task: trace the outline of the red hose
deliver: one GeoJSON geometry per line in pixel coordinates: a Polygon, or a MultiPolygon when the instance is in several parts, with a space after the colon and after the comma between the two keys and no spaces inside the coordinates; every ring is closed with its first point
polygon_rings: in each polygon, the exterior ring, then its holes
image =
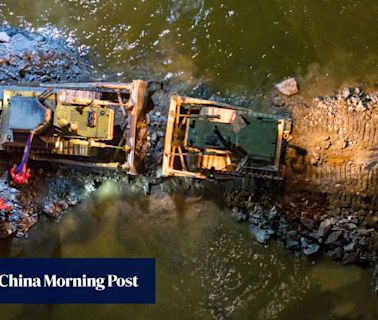
{"type": "Polygon", "coordinates": [[[0,210],[4,210],[8,211],[8,210],[12,209],[12,206],[5,204],[5,201],[4,200],[0,198],[0,210]]]}

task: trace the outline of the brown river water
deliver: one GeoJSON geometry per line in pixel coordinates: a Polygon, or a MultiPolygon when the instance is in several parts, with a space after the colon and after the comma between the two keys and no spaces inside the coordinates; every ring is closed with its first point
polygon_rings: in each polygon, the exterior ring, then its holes
{"type": "MultiPolygon", "coordinates": [[[[178,195],[171,197],[157,190],[149,197],[124,190],[110,181],[99,188],[88,200],[62,217],[59,222],[45,218],[31,231],[28,239],[13,239],[0,242],[1,257],[155,257],[157,261],[157,304],[148,306],[106,305],[0,306],[0,319],[264,319],[378,319],[378,298],[370,290],[371,271],[352,266],[345,266],[325,260],[314,263],[297,259],[274,243],[266,247],[254,243],[246,225],[233,222],[229,210],[212,202],[178,195]]],[[[98,79],[126,81],[133,78],[156,79],[171,79],[183,93],[189,93],[203,83],[216,95],[231,97],[236,104],[240,99],[251,102],[252,107],[259,109],[264,96],[268,95],[274,83],[287,76],[297,76],[302,92],[311,96],[324,93],[345,84],[373,85],[377,79],[378,61],[378,42],[376,38],[378,3],[374,0],[339,1],[323,0],[166,0],[3,0],[0,4],[0,18],[13,25],[62,30],[69,38],[78,43],[83,51],[88,50],[98,79]]]]}

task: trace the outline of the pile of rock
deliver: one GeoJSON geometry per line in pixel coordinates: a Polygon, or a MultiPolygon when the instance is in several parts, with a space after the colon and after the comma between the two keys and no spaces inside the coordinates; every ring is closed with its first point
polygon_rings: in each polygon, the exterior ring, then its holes
{"type": "Polygon", "coordinates": [[[167,121],[167,115],[169,104],[169,94],[162,89],[158,89],[152,96],[152,100],[155,107],[148,113],[148,125],[147,150],[145,159],[144,163],[148,174],[159,177],[159,169],[161,165],[163,156],[164,143],[167,121]]]}
{"type": "Polygon", "coordinates": [[[34,212],[32,207],[23,207],[19,202],[20,192],[15,188],[9,185],[7,179],[7,175],[3,175],[0,179],[0,195],[5,204],[9,208],[0,210],[0,238],[4,238],[13,235],[20,237],[24,236],[27,232],[38,220],[38,214],[34,212]]]}
{"type": "Polygon", "coordinates": [[[28,232],[31,227],[38,222],[40,214],[45,214],[57,218],[71,206],[76,205],[80,200],[83,194],[79,187],[78,183],[73,183],[74,181],[66,176],[62,176],[62,173],[58,171],[56,176],[43,172],[43,170],[38,170],[38,174],[30,182],[30,184],[23,186],[12,186],[8,179],[6,172],[0,179],[0,196],[5,202],[7,208],[0,211],[0,238],[8,237],[13,235],[17,237],[27,237],[28,232]]]}
{"type": "Polygon", "coordinates": [[[161,111],[154,110],[149,113],[150,124],[149,122],[148,132],[149,136],[148,141],[148,148],[147,157],[150,162],[149,166],[155,164],[161,164],[162,160],[165,133],[167,120],[167,117],[161,113],[161,111]]]}
{"type": "MultiPolygon", "coordinates": [[[[346,88],[339,92],[336,96],[338,100],[342,99],[346,101],[348,108],[348,112],[354,112],[352,111],[361,112],[367,111],[370,108],[374,108],[376,105],[376,101],[375,99],[371,99],[369,95],[359,88],[349,89],[351,88],[346,88]]],[[[372,97],[374,97],[374,94],[372,94],[372,97]]]]}
{"type": "Polygon", "coordinates": [[[234,218],[238,221],[248,221],[250,224],[250,230],[256,241],[262,244],[267,243],[273,236],[282,241],[286,248],[299,254],[307,256],[311,256],[319,252],[326,253],[332,260],[341,260],[344,264],[355,263],[360,263],[366,265],[377,261],[378,239],[377,227],[378,219],[377,213],[371,210],[363,213],[363,209],[355,213],[351,208],[345,209],[328,210],[326,215],[311,217],[304,215],[299,215],[280,208],[280,203],[269,209],[258,203],[249,203],[243,207],[251,208],[249,211],[233,208],[234,218]]]}
{"type": "Polygon", "coordinates": [[[98,170],[80,167],[71,167],[56,165],[46,166],[44,170],[32,168],[32,178],[29,183],[23,186],[12,186],[8,180],[8,174],[4,173],[0,180],[0,198],[5,200],[5,204],[10,208],[0,210],[0,238],[4,238],[12,236],[21,237],[27,237],[29,229],[38,222],[40,215],[45,215],[57,219],[67,211],[71,207],[76,205],[86,198],[102,184],[106,181],[121,182],[122,186],[127,187],[129,192],[135,190],[139,192],[144,190],[146,182],[143,176],[138,176],[131,178],[125,175],[123,171],[121,172],[105,170],[98,170]]]}
{"type": "Polygon", "coordinates": [[[376,91],[369,94],[360,88],[347,88],[337,91],[335,95],[331,96],[315,98],[313,101],[313,106],[321,109],[325,109],[330,111],[329,115],[334,115],[338,112],[338,108],[345,108],[345,111],[350,112],[356,111],[357,112],[362,112],[374,109],[377,104],[377,93],[376,91]]]}
{"type": "Polygon", "coordinates": [[[62,36],[37,33],[5,26],[0,27],[0,83],[8,84],[15,83],[30,83],[35,82],[58,81],[87,80],[90,78],[91,68],[86,58],[80,54],[79,50],[73,46],[67,43],[66,39],[62,36]]]}

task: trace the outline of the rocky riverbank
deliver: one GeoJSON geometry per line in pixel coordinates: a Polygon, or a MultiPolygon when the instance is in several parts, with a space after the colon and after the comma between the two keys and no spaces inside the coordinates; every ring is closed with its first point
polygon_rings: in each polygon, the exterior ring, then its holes
{"type": "Polygon", "coordinates": [[[295,195],[285,195],[284,189],[280,186],[265,189],[260,185],[243,192],[237,188],[232,192],[227,192],[226,196],[228,204],[233,210],[233,219],[238,222],[245,222],[249,224],[251,234],[254,240],[262,245],[268,245],[270,241],[277,241],[296,257],[316,261],[323,257],[346,264],[357,264],[363,267],[375,267],[372,280],[373,291],[378,294],[378,212],[369,208],[361,209],[354,209],[350,206],[339,207],[335,205],[329,204],[325,195],[302,192],[295,195]]]}
{"type": "MultiPolygon", "coordinates": [[[[256,241],[266,245],[270,239],[278,239],[283,246],[298,256],[315,260],[324,255],[333,260],[348,264],[354,263],[366,266],[373,266],[377,264],[378,256],[378,139],[378,92],[375,88],[365,92],[360,88],[345,88],[330,96],[313,98],[312,103],[307,103],[299,96],[289,97],[275,94],[271,101],[276,112],[290,113],[294,123],[294,131],[287,147],[285,180],[279,185],[274,186],[262,182],[251,191],[242,193],[238,190],[228,196],[228,203],[233,209],[234,218],[238,221],[247,221],[250,225],[251,233],[256,241]]],[[[377,282],[378,272],[376,268],[373,284],[373,289],[377,292],[377,282]]]]}
{"type": "Polygon", "coordinates": [[[247,200],[239,205],[233,207],[233,215],[236,221],[248,221],[252,235],[256,241],[262,244],[267,244],[270,239],[278,239],[289,250],[293,252],[298,256],[305,256],[317,258],[323,254],[336,261],[341,261],[345,264],[358,263],[365,266],[374,265],[377,260],[378,238],[375,213],[370,210],[364,212],[356,211],[351,208],[334,209],[321,208],[321,204],[304,200],[302,202],[286,204],[282,202],[276,202],[273,206],[270,197],[265,196],[256,202],[252,200],[247,200]],[[316,215],[311,214],[315,211],[316,215]]]}
{"type": "Polygon", "coordinates": [[[0,238],[4,238],[13,236],[18,237],[27,237],[31,227],[37,223],[41,215],[45,215],[54,219],[58,219],[67,212],[69,208],[75,206],[85,199],[103,183],[110,180],[118,182],[129,192],[134,191],[147,192],[148,188],[148,181],[144,176],[130,178],[122,172],[90,169],[79,167],[71,167],[56,165],[43,165],[39,164],[39,168],[32,166],[31,169],[34,174],[29,183],[21,187],[14,188],[9,181],[8,174],[3,167],[0,171],[1,172],[0,183],[0,195],[4,200],[9,209],[0,210],[0,238]]]}
{"type": "Polygon", "coordinates": [[[77,47],[67,42],[67,40],[63,35],[56,32],[34,32],[23,29],[22,30],[6,26],[0,26],[0,83],[7,84],[17,83],[20,84],[30,84],[51,81],[55,82],[72,81],[83,81],[91,78],[91,67],[85,55],[79,51],[77,47]]]}
{"type": "MultiPolygon", "coordinates": [[[[145,146],[138,146],[146,154],[144,162],[146,177],[128,177],[122,172],[100,170],[96,171],[82,168],[49,165],[45,163],[29,163],[32,173],[32,177],[26,186],[15,186],[11,184],[8,174],[9,166],[5,165],[0,168],[0,199],[4,200],[3,207],[0,211],[0,239],[13,236],[26,238],[31,227],[37,223],[42,214],[57,219],[71,207],[76,205],[103,182],[107,180],[117,181],[121,180],[123,185],[129,189],[137,189],[149,193],[150,182],[157,183],[159,179],[159,168],[161,161],[166,119],[167,106],[169,102],[169,93],[159,83],[152,90],[157,91],[152,97],[151,110],[146,125],[138,131],[145,136],[141,140],[146,141],[145,146]]],[[[91,81],[91,67],[87,58],[80,50],[71,44],[60,33],[40,33],[3,26],[0,29],[0,83],[38,85],[43,82],[91,81]]]]}

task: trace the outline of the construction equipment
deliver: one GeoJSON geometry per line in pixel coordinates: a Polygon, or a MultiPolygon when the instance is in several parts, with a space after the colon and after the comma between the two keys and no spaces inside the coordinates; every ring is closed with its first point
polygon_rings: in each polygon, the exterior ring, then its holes
{"type": "Polygon", "coordinates": [[[145,116],[145,104],[147,100],[147,82],[138,80],[125,84],[84,83],[78,84],[48,84],[44,88],[36,87],[0,87],[0,115],[1,119],[0,136],[0,149],[9,153],[24,150],[24,154],[21,164],[14,169],[13,175],[17,181],[20,174],[26,175],[27,171],[26,163],[29,155],[32,159],[75,164],[92,166],[107,167],[116,149],[123,152],[117,153],[118,157],[115,166],[113,161],[110,166],[124,169],[127,173],[137,174],[138,160],[136,156],[138,121],[145,116]]]}
{"type": "MultiPolygon", "coordinates": [[[[43,87],[0,87],[0,150],[10,153],[24,150],[24,155],[20,165],[14,168],[13,176],[15,181],[27,181],[31,175],[26,166],[28,158],[35,160],[100,168],[119,169],[133,175],[142,173],[146,142],[146,128],[142,129],[148,122],[148,106],[152,93],[147,82],[139,80],[129,83],[97,83],[47,84],[43,87]]],[[[291,131],[291,120],[217,102],[172,95],[170,101],[165,137],[165,143],[162,163],[158,163],[156,167],[162,166],[162,176],[182,176],[198,178],[219,177],[229,178],[249,176],[273,179],[281,179],[282,175],[281,157],[284,141],[288,139],[291,131]]]]}
{"type": "Polygon", "coordinates": [[[199,178],[215,177],[222,178],[229,178],[233,176],[249,176],[274,179],[281,179],[283,170],[280,163],[283,141],[288,139],[291,131],[291,120],[272,115],[257,113],[249,109],[236,107],[222,103],[173,95],[170,102],[163,160],[162,176],[185,176],[199,178]]]}

